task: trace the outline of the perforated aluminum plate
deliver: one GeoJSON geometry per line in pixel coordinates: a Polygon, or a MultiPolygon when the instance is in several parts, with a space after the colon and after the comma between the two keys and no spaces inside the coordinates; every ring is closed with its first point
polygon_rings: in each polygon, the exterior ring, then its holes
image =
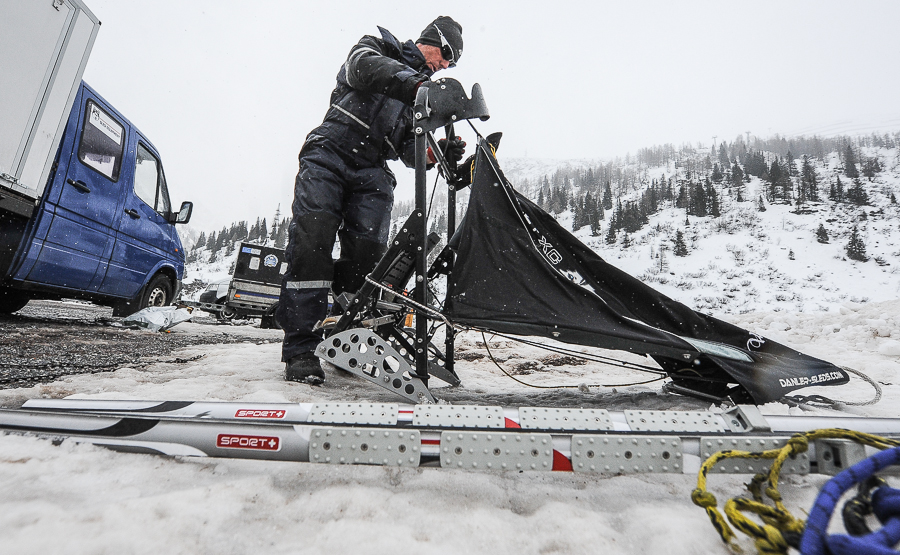
{"type": "Polygon", "coordinates": [[[524,429],[538,429],[567,431],[572,430],[588,430],[592,431],[613,430],[613,424],[607,410],[601,409],[542,408],[538,407],[520,407],[519,412],[519,424],[524,429]]]}
{"type": "Polygon", "coordinates": [[[347,403],[315,403],[312,407],[307,421],[311,423],[352,424],[381,425],[397,425],[399,406],[395,404],[347,403]]]}
{"type": "Polygon", "coordinates": [[[309,443],[309,461],[316,463],[343,464],[362,464],[392,466],[408,466],[415,467],[419,465],[421,445],[419,431],[412,430],[364,429],[329,427],[322,427],[312,430],[309,443]]]}
{"type": "Polygon", "coordinates": [[[446,468],[493,470],[530,470],[551,471],[553,464],[553,448],[551,434],[504,432],[468,432],[446,431],[441,433],[441,467],[446,468]]]}
{"type": "Polygon", "coordinates": [[[498,406],[455,405],[415,405],[413,419],[413,425],[423,427],[455,427],[478,428],[505,428],[505,419],[502,408],[498,406]]]}
{"type": "MultiPolygon", "coordinates": [[[[700,446],[701,458],[704,461],[717,452],[725,450],[733,450],[757,452],[780,448],[786,445],[788,438],[762,437],[702,437],[700,446]]],[[[734,457],[725,459],[716,464],[712,469],[712,473],[747,474],[765,473],[771,466],[774,459],[763,459],[741,458],[734,457]]],[[[810,470],[810,461],[808,453],[804,452],[786,460],[782,468],[781,474],[808,474],[810,470]]]]}
{"type": "Polygon", "coordinates": [[[712,412],[700,411],[656,411],[624,410],[626,419],[632,431],[667,432],[722,432],[726,431],[725,427],[720,418],[712,412]]]}
{"type": "Polygon", "coordinates": [[[370,330],[362,328],[354,328],[330,336],[318,345],[315,352],[316,356],[336,366],[401,396],[414,403],[434,403],[435,399],[423,382],[415,374],[414,370],[405,356],[394,349],[392,345],[370,330]]]}
{"type": "Polygon", "coordinates": [[[608,474],[657,473],[683,473],[683,451],[680,438],[669,436],[645,436],[641,437],[610,435],[578,435],[572,437],[572,465],[575,472],[608,474]]]}

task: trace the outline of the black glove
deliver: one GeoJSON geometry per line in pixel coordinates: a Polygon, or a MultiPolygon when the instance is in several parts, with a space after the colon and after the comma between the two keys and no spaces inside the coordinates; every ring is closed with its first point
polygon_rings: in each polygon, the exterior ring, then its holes
{"type": "Polygon", "coordinates": [[[459,136],[448,139],[440,139],[437,143],[440,152],[444,154],[445,159],[449,161],[458,162],[464,157],[466,143],[459,136]]]}
{"type": "Polygon", "coordinates": [[[429,87],[432,82],[428,77],[422,74],[415,74],[404,82],[402,96],[404,97],[399,99],[409,106],[414,108],[418,89],[422,87],[429,87]]]}

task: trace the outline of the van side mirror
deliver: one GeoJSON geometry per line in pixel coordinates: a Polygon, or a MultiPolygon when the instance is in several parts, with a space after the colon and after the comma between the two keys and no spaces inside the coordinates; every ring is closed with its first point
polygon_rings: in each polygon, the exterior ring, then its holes
{"type": "Polygon", "coordinates": [[[179,212],[171,215],[175,217],[170,217],[170,221],[176,224],[184,224],[188,223],[192,215],[193,203],[189,201],[184,201],[181,206],[179,212]]]}

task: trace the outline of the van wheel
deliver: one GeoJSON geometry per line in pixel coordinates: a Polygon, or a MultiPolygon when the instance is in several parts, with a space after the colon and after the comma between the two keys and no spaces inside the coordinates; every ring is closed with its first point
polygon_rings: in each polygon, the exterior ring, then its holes
{"type": "Polygon", "coordinates": [[[22,292],[11,289],[4,288],[0,288],[0,314],[10,314],[19,310],[25,306],[29,301],[30,297],[22,292]]]}
{"type": "Polygon", "coordinates": [[[170,304],[172,299],[172,287],[170,282],[164,275],[157,275],[149,283],[144,292],[139,306],[139,310],[144,308],[166,306],[170,304]]]}

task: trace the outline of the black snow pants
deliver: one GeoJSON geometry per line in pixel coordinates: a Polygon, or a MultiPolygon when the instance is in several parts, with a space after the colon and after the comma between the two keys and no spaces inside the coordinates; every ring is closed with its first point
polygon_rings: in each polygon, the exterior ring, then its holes
{"type": "Polygon", "coordinates": [[[313,351],[323,335],[312,330],[315,324],[327,316],[329,288],[336,296],[346,291],[355,292],[364,282],[364,278],[375,266],[385,251],[389,233],[395,178],[386,166],[358,167],[325,141],[306,144],[300,156],[300,168],[296,178],[286,257],[289,265],[283,279],[279,303],[275,316],[285,333],[281,359],[286,362],[297,355],[313,351]],[[336,235],[340,243],[340,257],[336,262],[332,256],[336,235]]]}

